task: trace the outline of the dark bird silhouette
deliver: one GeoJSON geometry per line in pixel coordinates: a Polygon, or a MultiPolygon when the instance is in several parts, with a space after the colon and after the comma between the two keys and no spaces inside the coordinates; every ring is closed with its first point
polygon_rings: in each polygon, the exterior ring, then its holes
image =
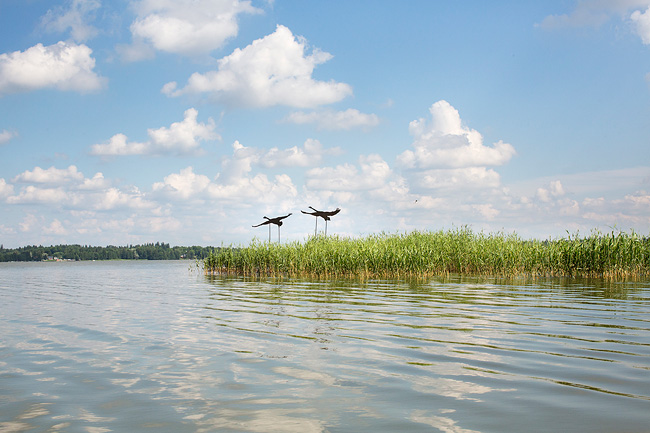
{"type": "Polygon", "coordinates": [[[327,235],[327,222],[331,219],[330,217],[335,215],[340,212],[340,207],[333,211],[319,211],[311,206],[308,207],[314,211],[312,212],[300,211],[304,214],[312,215],[316,217],[315,236],[317,232],[317,226],[318,216],[324,219],[326,224],[325,235],[327,235]]]}
{"type": "Polygon", "coordinates": [[[265,216],[263,217],[267,220],[257,225],[253,225],[252,227],[259,227],[263,225],[269,225],[269,242],[271,242],[271,224],[274,224],[278,226],[278,242],[280,242],[280,226],[282,226],[283,222],[282,220],[292,215],[292,212],[287,215],[273,218],[269,218],[265,216]]]}

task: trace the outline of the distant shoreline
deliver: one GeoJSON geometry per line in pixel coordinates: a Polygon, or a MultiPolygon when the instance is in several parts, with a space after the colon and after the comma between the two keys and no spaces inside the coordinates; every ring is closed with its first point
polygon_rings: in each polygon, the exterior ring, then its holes
{"type": "Polygon", "coordinates": [[[84,246],[76,244],[68,245],[40,246],[31,246],[9,249],[0,246],[0,262],[84,261],[103,260],[203,260],[219,248],[212,247],[190,246],[192,247],[180,246],[171,247],[168,243],[157,242],[140,245],[116,246],[84,246]]]}

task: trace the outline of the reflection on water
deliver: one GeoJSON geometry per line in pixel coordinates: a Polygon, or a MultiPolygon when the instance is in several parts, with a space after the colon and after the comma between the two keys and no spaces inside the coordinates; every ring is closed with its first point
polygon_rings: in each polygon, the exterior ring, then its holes
{"type": "Polygon", "coordinates": [[[650,291],[648,282],[607,282],[600,280],[508,280],[452,277],[417,281],[354,281],[254,280],[212,277],[189,271],[186,262],[83,262],[61,263],[0,264],[0,432],[39,431],[273,432],[434,431],[459,433],[540,431],[605,432],[647,432],[650,406],[650,291]]]}

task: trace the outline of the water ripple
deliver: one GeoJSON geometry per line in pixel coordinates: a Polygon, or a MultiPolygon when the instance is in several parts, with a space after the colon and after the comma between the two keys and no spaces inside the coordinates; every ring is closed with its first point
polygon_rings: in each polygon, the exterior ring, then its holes
{"type": "Polygon", "coordinates": [[[95,263],[0,264],[0,384],[0,431],[121,431],[194,432],[235,431],[260,432],[416,431],[469,432],[569,431],[578,432],[647,431],[647,414],[650,407],[650,290],[647,283],[559,280],[500,280],[456,277],[423,281],[357,281],[251,280],[239,278],[215,278],[189,272],[184,262],[99,262],[95,263]]]}

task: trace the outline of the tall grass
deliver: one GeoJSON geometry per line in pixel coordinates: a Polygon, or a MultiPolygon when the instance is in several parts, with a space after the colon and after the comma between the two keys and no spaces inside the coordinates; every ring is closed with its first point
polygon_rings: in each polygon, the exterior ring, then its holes
{"type": "Polygon", "coordinates": [[[382,233],[361,238],[327,237],[312,237],[305,241],[282,244],[254,241],[246,248],[222,248],[204,260],[204,271],[211,274],[228,273],[247,275],[333,277],[350,276],[367,278],[382,277],[386,278],[454,274],[507,276],[523,275],[544,276],[618,277],[650,275],[650,240],[625,232],[604,234],[595,231],[583,239],[576,235],[554,240],[523,240],[515,234],[474,232],[465,226],[454,230],[431,232],[416,231],[402,234],[382,233]]]}

